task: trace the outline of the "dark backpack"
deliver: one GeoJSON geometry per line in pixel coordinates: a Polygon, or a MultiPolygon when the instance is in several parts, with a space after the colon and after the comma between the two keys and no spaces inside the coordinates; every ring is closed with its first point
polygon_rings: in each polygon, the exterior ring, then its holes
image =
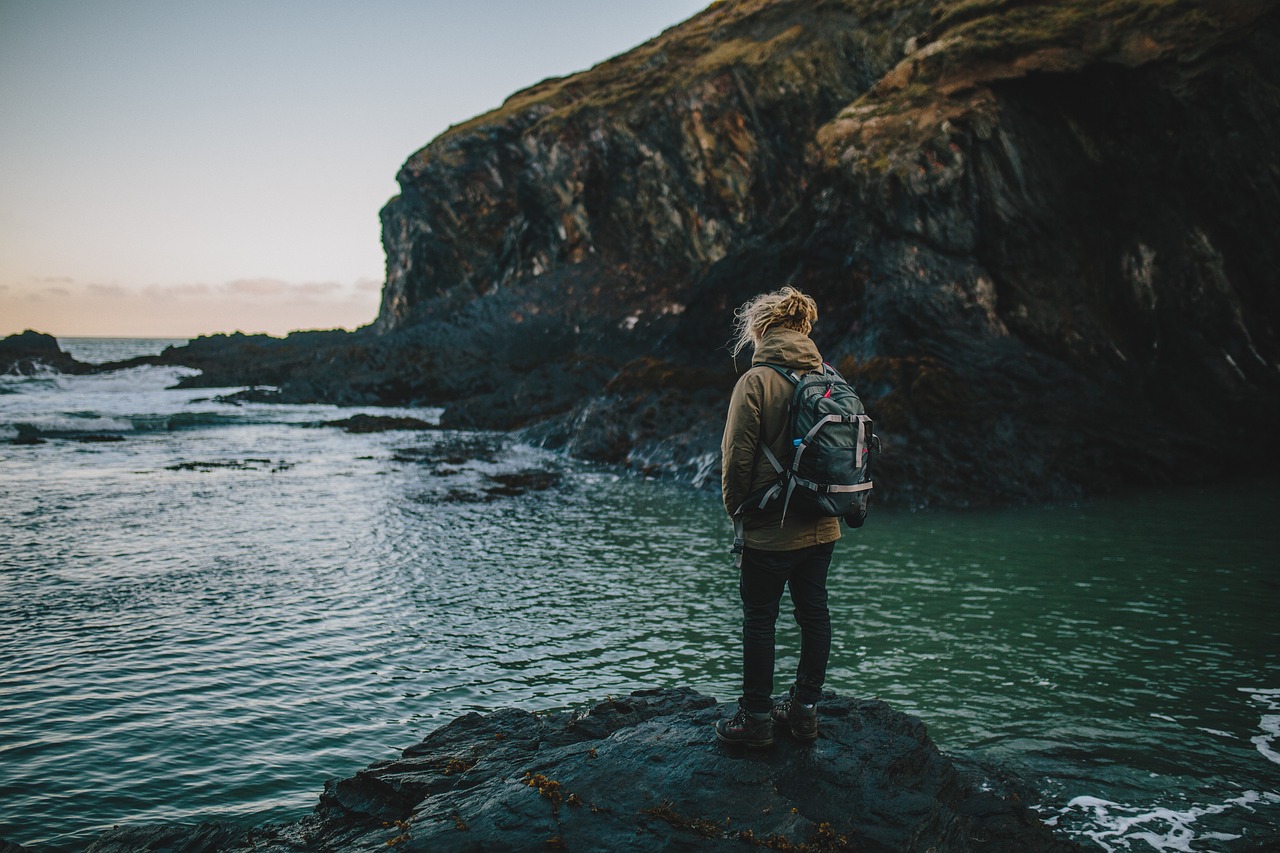
{"type": "Polygon", "coordinates": [[[832,367],[824,362],[822,370],[799,374],[783,366],[767,364],[795,385],[790,406],[789,420],[794,449],[790,460],[780,461],[762,441],[760,448],[779,478],[767,487],[750,495],[735,514],[735,552],[741,551],[745,515],[773,508],[781,501],[783,521],[789,512],[811,517],[841,517],[852,527],[860,527],[866,517],[868,496],[873,485],[870,475],[871,453],[880,449],[879,438],[872,431],[873,423],[851,385],[832,367]]]}

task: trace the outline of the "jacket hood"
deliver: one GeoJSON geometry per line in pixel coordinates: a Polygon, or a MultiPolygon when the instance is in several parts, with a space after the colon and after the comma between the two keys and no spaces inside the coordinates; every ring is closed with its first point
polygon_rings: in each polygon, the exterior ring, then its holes
{"type": "Polygon", "coordinates": [[[798,370],[809,371],[820,369],[822,363],[822,358],[814,342],[806,335],[796,330],[777,328],[768,330],[755,350],[752,360],[752,366],[768,363],[777,364],[798,370]]]}

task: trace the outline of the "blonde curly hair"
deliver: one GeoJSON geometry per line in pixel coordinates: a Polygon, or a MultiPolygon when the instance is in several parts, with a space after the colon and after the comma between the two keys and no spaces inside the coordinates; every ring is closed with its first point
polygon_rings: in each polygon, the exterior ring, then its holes
{"type": "Polygon", "coordinates": [[[734,358],[748,345],[758,346],[768,330],[775,327],[795,330],[808,335],[818,316],[816,302],[809,296],[790,286],[784,286],[779,291],[758,295],[735,310],[734,335],[731,345],[731,353],[734,358]]]}

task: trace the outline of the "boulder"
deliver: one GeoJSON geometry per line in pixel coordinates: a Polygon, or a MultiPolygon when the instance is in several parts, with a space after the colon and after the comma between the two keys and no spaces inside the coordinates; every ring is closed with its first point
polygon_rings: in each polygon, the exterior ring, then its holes
{"type": "Polygon", "coordinates": [[[327,784],[315,813],[293,824],[249,829],[210,825],[189,828],[122,828],[106,833],[88,850],[109,853],[163,846],[190,851],[224,849],[293,850],[517,851],[547,849],[590,851],[750,850],[833,851],[1074,851],[1078,845],[1054,835],[1019,799],[962,770],[932,743],[921,720],[892,710],[885,702],[827,695],[820,705],[820,736],[814,744],[800,744],[781,731],[773,748],[755,749],[718,743],[712,725],[734,709],[689,689],[651,689],[605,700],[578,712],[539,714],[515,709],[466,714],[436,730],[394,760],[375,763],[351,778],[327,784]]]}
{"type": "Polygon", "coordinates": [[[62,350],[54,336],[30,330],[0,339],[0,374],[11,373],[30,375],[37,373],[42,369],[51,369],[62,373],[75,374],[90,372],[92,367],[77,360],[62,350]]]}
{"type": "Polygon", "coordinates": [[[440,429],[438,425],[416,418],[405,416],[387,416],[364,414],[359,414],[344,419],[322,422],[321,426],[342,428],[345,432],[356,433],[368,433],[392,431],[415,431],[440,429]]]}

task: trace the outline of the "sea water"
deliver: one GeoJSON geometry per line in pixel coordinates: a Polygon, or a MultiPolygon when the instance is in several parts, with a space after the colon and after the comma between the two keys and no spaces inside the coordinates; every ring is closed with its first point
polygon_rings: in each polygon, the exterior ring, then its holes
{"type": "MultiPolygon", "coordinates": [[[[363,412],[437,419],[439,412],[234,403],[217,399],[233,389],[173,389],[185,368],[143,367],[92,376],[0,377],[0,837],[44,850],[79,849],[112,824],[223,819],[252,823],[298,819],[312,808],[324,783],[391,756],[459,713],[500,708],[563,709],[644,687],[687,685],[726,701],[736,695],[739,664],[736,576],[727,553],[729,530],[716,494],[576,462],[497,434],[438,431],[353,434],[319,424],[363,412]]],[[[828,687],[842,694],[881,698],[923,719],[941,749],[1009,767],[1042,792],[1036,809],[1061,832],[1099,850],[1219,850],[1267,836],[1280,826],[1280,535],[1274,482],[1103,499],[1078,505],[967,513],[881,511],[838,544],[830,579],[834,632],[828,687]]],[[[101,362],[159,350],[164,342],[79,341],[77,357],[101,362]]],[[[784,609],[778,640],[781,691],[799,639],[784,609]]]]}

